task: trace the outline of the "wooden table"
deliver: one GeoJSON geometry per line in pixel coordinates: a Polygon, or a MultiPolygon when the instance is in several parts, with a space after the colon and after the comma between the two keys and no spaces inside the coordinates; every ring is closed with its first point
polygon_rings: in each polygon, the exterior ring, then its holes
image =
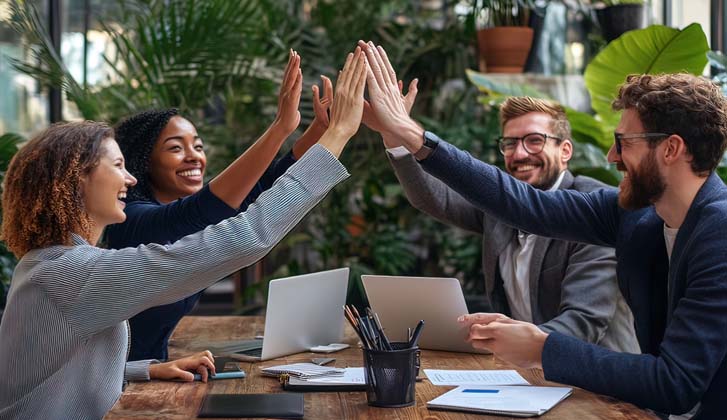
{"type": "MultiPolygon", "coordinates": [[[[130,384],[105,419],[184,419],[195,418],[202,399],[208,393],[265,393],[282,392],[276,378],[264,377],[259,374],[259,368],[281,364],[308,361],[313,357],[320,356],[312,353],[303,353],[259,363],[240,363],[247,374],[246,379],[212,381],[206,384],[200,382],[188,383],[155,381],[130,384]]],[[[426,380],[416,384],[416,406],[394,409],[368,407],[365,392],[332,393],[305,393],[305,419],[506,419],[501,416],[490,416],[449,411],[429,411],[425,403],[453,388],[434,386],[426,380]]],[[[262,333],[264,322],[262,317],[228,317],[185,317],[175,331],[170,342],[170,357],[176,358],[204,348],[204,343],[248,338],[262,333]]],[[[541,418],[548,419],[621,419],[656,419],[656,417],[627,403],[576,388],[572,395],[541,418]]],[[[511,366],[490,355],[480,355],[423,350],[421,360],[423,368],[454,369],[511,369],[511,366]]],[[[353,347],[333,354],[336,359],[335,367],[363,366],[361,349],[353,347]]],[[[544,380],[542,371],[537,369],[518,371],[522,376],[534,385],[555,385],[544,380]]],[[[356,342],[353,332],[347,325],[346,342],[352,344],[356,342]]]]}

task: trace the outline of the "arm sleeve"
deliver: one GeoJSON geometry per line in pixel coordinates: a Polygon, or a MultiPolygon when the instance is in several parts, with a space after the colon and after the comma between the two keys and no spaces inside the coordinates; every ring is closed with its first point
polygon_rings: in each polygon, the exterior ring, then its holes
{"type": "Polygon", "coordinates": [[[438,178],[486,214],[521,230],[542,236],[614,247],[617,238],[619,214],[617,203],[617,191],[606,189],[585,193],[571,190],[543,191],[536,189],[524,182],[519,181],[495,167],[473,158],[469,153],[460,150],[441,139],[438,146],[427,158],[419,163],[429,173],[438,178]]]}
{"type": "Polygon", "coordinates": [[[109,250],[88,246],[76,246],[48,265],[48,269],[39,274],[57,299],[57,303],[79,336],[87,336],[129,318],[147,308],[173,302],[197,292],[229,274],[262,258],[325,196],[332,187],[347,177],[348,173],[336,158],[322,146],[316,145],[245,212],[165,246],[154,244],[116,250],[109,250]]]}
{"type": "Polygon", "coordinates": [[[599,246],[576,243],[571,243],[565,274],[561,284],[561,296],[560,313],[554,318],[540,325],[541,329],[547,332],[555,331],[572,336],[591,343],[598,343],[605,334],[616,311],[620,293],[616,279],[616,261],[614,249],[599,246]]]}
{"type": "Polygon", "coordinates": [[[408,153],[392,153],[387,151],[387,155],[391,164],[408,200],[412,206],[444,223],[450,224],[477,234],[483,234],[483,212],[467,201],[441,181],[423,171],[412,155],[408,153]]]}
{"type": "Polygon", "coordinates": [[[290,166],[292,166],[296,161],[291,151],[281,158],[273,161],[250,192],[245,198],[238,209],[240,211],[245,211],[262,193],[270,188],[278,178],[284,174],[290,166]]]}
{"type": "Polygon", "coordinates": [[[684,295],[677,303],[667,327],[658,355],[618,353],[557,333],[550,333],[543,349],[542,360],[546,380],[574,385],[580,387],[662,412],[680,414],[688,411],[700,401],[726,357],[727,349],[727,305],[727,262],[722,253],[714,252],[715,245],[724,244],[727,231],[724,227],[727,222],[727,217],[722,216],[720,220],[713,220],[709,227],[694,231],[692,244],[685,275],[688,281],[684,295]]]}
{"type": "Polygon", "coordinates": [[[236,214],[236,210],[230,207],[211,192],[207,184],[201,190],[194,194],[164,205],[147,202],[130,202],[125,209],[127,220],[123,223],[110,226],[108,230],[107,239],[109,247],[116,249],[150,243],[163,243],[173,242],[182,237],[199,231],[212,224],[217,223],[236,214]]]}
{"type": "Polygon", "coordinates": [[[159,363],[158,360],[151,359],[149,360],[144,360],[130,361],[126,362],[124,374],[124,381],[150,381],[149,368],[151,364],[159,363]]]}

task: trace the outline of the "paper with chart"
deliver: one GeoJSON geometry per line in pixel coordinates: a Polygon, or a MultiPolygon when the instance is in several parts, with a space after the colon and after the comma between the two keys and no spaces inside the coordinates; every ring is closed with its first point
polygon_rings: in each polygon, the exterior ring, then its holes
{"type": "Polygon", "coordinates": [[[530,385],[517,371],[513,370],[450,370],[424,369],[425,374],[433,385],[442,386],[481,385],[530,385]]]}

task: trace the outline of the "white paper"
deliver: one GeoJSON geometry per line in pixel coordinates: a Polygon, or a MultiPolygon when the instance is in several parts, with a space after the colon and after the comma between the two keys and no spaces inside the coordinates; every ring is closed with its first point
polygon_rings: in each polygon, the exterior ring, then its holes
{"type": "Polygon", "coordinates": [[[424,371],[430,381],[433,385],[442,386],[481,385],[530,385],[517,371],[513,370],[448,370],[426,369],[424,371]]]}
{"type": "Polygon", "coordinates": [[[428,407],[433,408],[456,409],[479,412],[497,412],[502,414],[509,413],[520,415],[530,414],[539,415],[549,410],[572,393],[572,388],[558,387],[510,386],[462,386],[446,393],[427,403],[428,407]]]}
{"type": "Polygon", "coordinates": [[[356,367],[354,368],[345,368],[343,375],[329,376],[322,376],[306,379],[303,381],[310,383],[342,384],[340,385],[351,384],[365,384],[364,367],[356,367]]]}

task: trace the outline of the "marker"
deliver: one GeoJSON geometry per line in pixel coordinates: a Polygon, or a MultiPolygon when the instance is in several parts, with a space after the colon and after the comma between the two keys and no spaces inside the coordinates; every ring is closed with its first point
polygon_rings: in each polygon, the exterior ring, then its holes
{"type": "Polygon", "coordinates": [[[499,393],[499,390],[489,389],[466,389],[462,390],[462,393],[499,393]]]}
{"type": "MultiPolygon", "coordinates": [[[[228,379],[241,378],[245,378],[245,372],[240,370],[241,371],[220,372],[215,374],[214,376],[210,375],[208,376],[208,380],[228,379]]],[[[201,374],[194,374],[194,381],[201,381],[201,374]]]]}

